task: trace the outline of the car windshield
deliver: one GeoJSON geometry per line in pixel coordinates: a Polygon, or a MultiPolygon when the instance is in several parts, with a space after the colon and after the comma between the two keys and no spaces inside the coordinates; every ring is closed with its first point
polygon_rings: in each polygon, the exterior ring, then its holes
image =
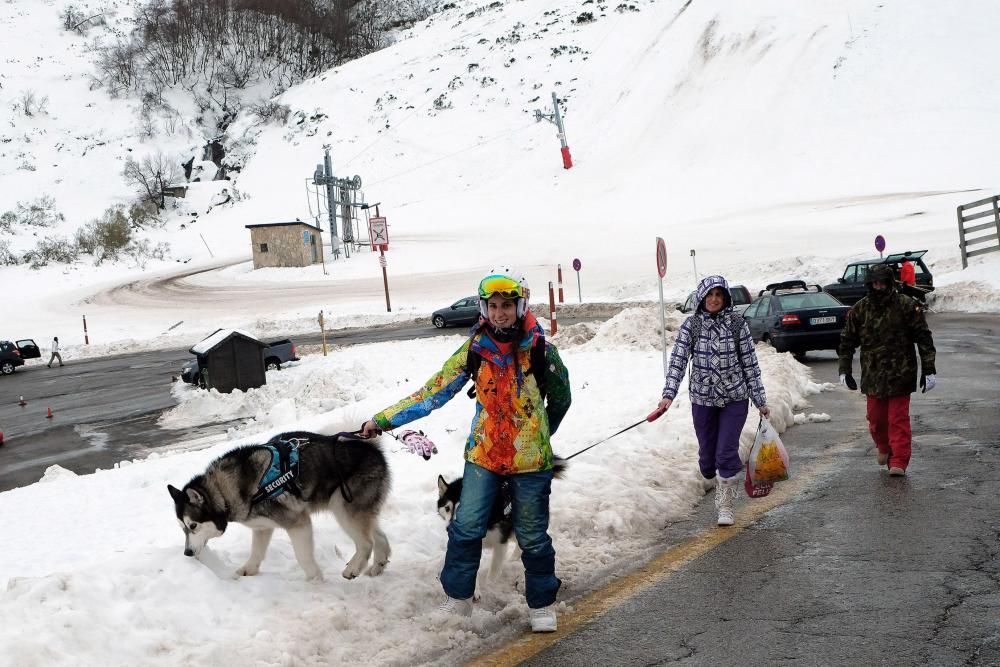
{"type": "Polygon", "coordinates": [[[843,305],[829,294],[825,292],[803,292],[799,293],[786,294],[778,296],[782,309],[787,311],[808,308],[815,308],[837,306],[843,305]]]}

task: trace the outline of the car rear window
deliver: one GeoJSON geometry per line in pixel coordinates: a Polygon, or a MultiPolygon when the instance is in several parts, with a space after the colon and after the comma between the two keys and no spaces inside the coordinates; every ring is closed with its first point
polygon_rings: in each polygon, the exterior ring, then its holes
{"type": "Polygon", "coordinates": [[[795,310],[805,308],[814,308],[821,307],[842,306],[842,304],[829,294],[825,292],[805,292],[780,295],[778,297],[783,310],[795,310]]]}
{"type": "Polygon", "coordinates": [[[733,305],[742,305],[747,304],[751,302],[748,296],[748,291],[742,288],[737,288],[732,290],[731,291],[733,305]]]}

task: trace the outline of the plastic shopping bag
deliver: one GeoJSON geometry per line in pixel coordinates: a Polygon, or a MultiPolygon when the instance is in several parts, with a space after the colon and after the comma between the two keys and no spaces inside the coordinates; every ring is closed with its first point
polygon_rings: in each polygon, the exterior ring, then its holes
{"type": "Polygon", "coordinates": [[[773,483],[789,479],[789,457],[776,431],[767,419],[762,418],[759,423],[753,446],[751,450],[747,466],[750,480],[754,483],[773,483]]]}
{"type": "Polygon", "coordinates": [[[755,483],[750,479],[749,464],[745,468],[746,471],[744,485],[745,490],[748,496],[752,498],[759,498],[767,496],[773,488],[773,484],[768,482],[763,482],[755,483]]]}

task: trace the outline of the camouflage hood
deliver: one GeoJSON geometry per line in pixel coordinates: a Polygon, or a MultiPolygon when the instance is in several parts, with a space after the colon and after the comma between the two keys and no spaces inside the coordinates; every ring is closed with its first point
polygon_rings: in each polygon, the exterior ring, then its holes
{"type": "Polygon", "coordinates": [[[896,290],[894,277],[892,269],[888,265],[882,264],[878,264],[870,267],[866,273],[865,282],[868,298],[877,304],[884,305],[889,302],[891,296],[896,290]],[[877,280],[882,281],[887,287],[882,290],[876,290],[872,287],[872,283],[877,280]]]}
{"type": "Polygon", "coordinates": [[[700,281],[696,289],[696,295],[697,303],[696,312],[706,312],[704,305],[704,299],[712,289],[718,287],[722,288],[724,295],[723,311],[732,307],[732,299],[726,279],[722,276],[718,275],[712,275],[704,278],[700,281]]]}

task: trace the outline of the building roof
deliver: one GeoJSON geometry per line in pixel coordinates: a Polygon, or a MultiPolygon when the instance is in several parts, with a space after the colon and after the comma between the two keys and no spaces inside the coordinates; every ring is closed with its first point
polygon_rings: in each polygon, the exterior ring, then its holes
{"type": "Polygon", "coordinates": [[[281,222],[269,223],[249,224],[244,226],[248,228],[277,227],[285,226],[303,225],[321,232],[323,230],[319,227],[303,221],[293,221],[291,222],[281,222]]]}
{"type": "Polygon", "coordinates": [[[262,347],[266,347],[265,343],[255,338],[242,330],[234,329],[220,329],[197,343],[189,350],[192,354],[201,355],[205,354],[220,344],[232,337],[237,336],[247,339],[258,344],[262,347]]]}

